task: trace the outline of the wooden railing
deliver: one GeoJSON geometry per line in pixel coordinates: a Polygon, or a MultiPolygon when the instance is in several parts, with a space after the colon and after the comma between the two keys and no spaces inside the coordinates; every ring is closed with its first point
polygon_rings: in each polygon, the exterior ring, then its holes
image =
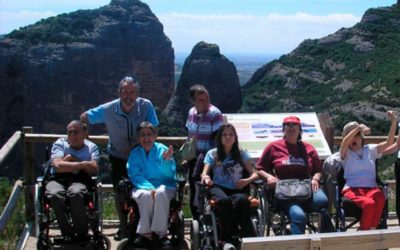
{"type": "Polygon", "coordinates": [[[343,250],[366,249],[384,249],[400,247],[400,228],[396,228],[392,229],[349,232],[331,233],[326,233],[303,235],[279,236],[251,238],[243,238],[241,250],[267,250],[272,249],[287,250],[291,249],[302,250],[334,250],[338,249],[343,250]]]}
{"type": "MultiPolygon", "coordinates": [[[[0,217],[0,232],[1,232],[5,229],[6,225],[12,214],[13,210],[16,205],[18,200],[19,200],[23,186],[24,186],[22,181],[17,181],[14,186],[13,190],[7,203],[0,217]]],[[[13,135],[3,146],[0,150],[0,164],[1,166],[8,155],[9,155],[12,150],[18,143],[21,139],[22,132],[18,131],[13,134],[13,135]]]]}

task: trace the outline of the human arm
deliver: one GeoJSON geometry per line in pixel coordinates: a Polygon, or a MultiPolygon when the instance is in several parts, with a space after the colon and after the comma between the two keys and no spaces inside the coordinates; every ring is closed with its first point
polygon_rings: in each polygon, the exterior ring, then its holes
{"type": "Polygon", "coordinates": [[[391,145],[382,152],[383,155],[386,155],[394,153],[400,150],[400,131],[399,129],[399,133],[398,135],[395,143],[391,145]]]}
{"type": "Polygon", "coordinates": [[[79,161],[72,156],[70,155],[65,155],[67,156],[63,157],[54,158],[52,162],[56,173],[71,173],[78,172],[81,170],[83,170],[89,174],[92,175],[96,173],[98,168],[97,161],[79,161]]]}
{"type": "Polygon", "coordinates": [[[105,121],[105,114],[107,109],[114,109],[116,104],[117,105],[118,105],[119,101],[114,100],[113,102],[103,104],[96,107],[88,110],[84,112],[80,115],[80,121],[87,124],[95,124],[104,123],[105,121]]]}
{"type": "Polygon", "coordinates": [[[157,152],[157,158],[156,160],[157,164],[160,164],[160,168],[159,168],[163,176],[166,176],[175,179],[176,175],[176,165],[175,161],[173,157],[173,147],[171,146],[168,147],[163,144],[159,143],[155,143],[154,148],[156,148],[157,152]]]}
{"type": "Polygon", "coordinates": [[[391,122],[391,124],[389,132],[387,138],[387,140],[378,144],[377,149],[377,151],[378,155],[379,155],[386,151],[386,149],[392,145],[397,145],[395,144],[394,143],[394,136],[396,131],[397,123],[397,118],[394,112],[392,111],[388,111],[387,114],[391,122]]]}
{"type": "Polygon", "coordinates": [[[155,111],[154,107],[150,101],[148,101],[147,106],[148,113],[147,114],[146,120],[153,124],[154,127],[157,127],[159,125],[159,121],[155,111]]]}
{"type": "Polygon", "coordinates": [[[210,167],[210,165],[206,163],[207,164],[204,164],[203,170],[201,176],[200,174],[201,178],[201,182],[208,186],[212,186],[213,184],[213,182],[209,175],[210,167]]]}
{"type": "Polygon", "coordinates": [[[80,120],[82,123],[89,124],[89,121],[87,112],[85,112],[80,115],[80,120]]]}
{"type": "Polygon", "coordinates": [[[268,186],[270,186],[274,187],[279,179],[275,176],[269,173],[264,170],[258,170],[257,173],[258,171],[258,176],[265,180],[268,186]]]}
{"type": "Polygon", "coordinates": [[[85,141],[84,148],[79,152],[86,152],[86,148],[89,150],[88,154],[82,154],[73,150],[68,143],[66,138],[61,138],[54,142],[51,151],[51,156],[53,168],[56,173],[76,173],[82,170],[89,174],[93,174],[97,172],[98,167],[97,162],[99,158],[97,146],[89,141],[85,141]]]}
{"type": "Polygon", "coordinates": [[[311,161],[312,166],[311,179],[311,183],[312,191],[315,192],[320,188],[320,183],[322,179],[322,164],[317,152],[317,151],[313,146],[309,144],[308,147],[311,147],[312,149],[307,150],[307,160],[310,159],[311,161]]]}
{"type": "Polygon", "coordinates": [[[365,127],[365,124],[364,127],[361,125],[357,125],[343,138],[340,146],[340,151],[339,149],[341,159],[345,159],[349,149],[350,144],[355,136],[359,133],[361,133],[365,127]]]}
{"type": "Polygon", "coordinates": [[[144,169],[143,168],[145,167],[141,159],[145,159],[139,154],[141,154],[140,150],[137,149],[139,148],[134,148],[136,149],[132,150],[129,157],[126,165],[127,169],[128,176],[130,179],[132,183],[136,188],[148,190],[154,190],[155,188],[153,184],[147,180],[144,173],[144,169]]]}
{"type": "Polygon", "coordinates": [[[272,144],[271,142],[264,150],[261,156],[257,162],[256,165],[257,170],[259,177],[260,177],[270,186],[274,187],[279,179],[277,177],[271,174],[273,169],[272,168],[272,164],[273,160],[271,154],[271,150],[272,144]]]}
{"type": "Polygon", "coordinates": [[[258,174],[257,173],[253,167],[252,162],[253,161],[249,158],[244,162],[244,166],[243,166],[245,170],[246,171],[248,172],[250,176],[247,178],[240,179],[236,184],[236,188],[238,189],[242,189],[258,178],[258,174]]]}

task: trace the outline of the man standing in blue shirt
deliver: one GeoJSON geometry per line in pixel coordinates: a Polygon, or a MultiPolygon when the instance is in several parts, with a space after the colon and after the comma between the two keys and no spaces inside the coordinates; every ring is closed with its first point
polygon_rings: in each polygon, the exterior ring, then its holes
{"type": "Polygon", "coordinates": [[[119,82],[118,93],[119,98],[107,103],[98,106],[83,113],[80,117],[81,121],[91,124],[105,124],[109,135],[109,142],[107,148],[109,155],[109,160],[111,164],[111,176],[114,189],[114,196],[116,208],[120,223],[119,229],[117,233],[114,237],[116,241],[126,237],[127,216],[123,211],[123,207],[124,197],[122,193],[118,192],[118,184],[122,177],[127,177],[126,163],[131,150],[137,143],[137,138],[136,129],[139,124],[144,121],[148,121],[156,127],[159,123],[152,103],[147,99],[138,97],[139,85],[138,81],[133,77],[125,77],[119,82]]]}

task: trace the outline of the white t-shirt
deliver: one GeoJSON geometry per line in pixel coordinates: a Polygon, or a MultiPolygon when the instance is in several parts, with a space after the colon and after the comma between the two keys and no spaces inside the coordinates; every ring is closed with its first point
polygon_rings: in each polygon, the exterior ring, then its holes
{"type": "Polygon", "coordinates": [[[350,187],[376,187],[376,176],[375,163],[376,159],[382,158],[380,153],[378,156],[377,148],[377,144],[369,144],[364,146],[358,151],[360,152],[355,152],[349,149],[345,158],[343,161],[344,175],[346,182],[345,188],[350,187]]]}

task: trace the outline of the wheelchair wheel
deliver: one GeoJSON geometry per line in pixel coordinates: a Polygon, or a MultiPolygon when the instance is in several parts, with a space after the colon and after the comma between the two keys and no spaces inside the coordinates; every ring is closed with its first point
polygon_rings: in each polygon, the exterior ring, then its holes
{"type": "Polygon", "coordinates": [[[40,250],[50,250],[54,249],[51,241],[49,237],[43,233],[41,233],[37,238],[37,249],[40,250]]]}
{"type": "Polygon", "coordinates": [[[42,201],[41,192],[41,186],[40,184],[36,184],[35,187],[35,195],[34,199],[35,213],[35,230],[36,236],[39,240],[39,237],[41,230],[40,226],[42,222],[42,204],[41,199],[42,201]]]}
{"type": "Polygon", "coordinates": [[[181,245],[184,241],[185,230],[184,221],[184,214],[182,210],[180,212],[179,210],[178,217],[178,228],[179,232],[178,239],[181,245]]]}
{"type": "Polygon", "coordinates": [[[191,249],[194,250],[198,250],[200,246],[200,234],[199,230],[200,228],[199,223],[197,220],[193,220],[191,224],[190,234],[191,236],[191,249]]]}
{"type": "Polygon", "coordinates": [[[179,247],[183,246],[184,240],[184,215],[182,210],[177,211],[176,220],[171,223],[170,226],[171,227],[170,232],[172,236],[172,242],[174,246],[179,246],[179,247]]]}
{"type": "Polygon", "coordinates": [[[133,246],[133,242],[127,238],[126,238],[122,240],[121,240],[118,245],[116,249],[119,250],[133,250],[136,248],[133,246]]]}
{"type": "Polygon", "coordinates": [[[94,249],[101,250],[107,250],[111,249],[111,243],[109,239],[104,234],[100,233],[94,239],[94,249]]]}

